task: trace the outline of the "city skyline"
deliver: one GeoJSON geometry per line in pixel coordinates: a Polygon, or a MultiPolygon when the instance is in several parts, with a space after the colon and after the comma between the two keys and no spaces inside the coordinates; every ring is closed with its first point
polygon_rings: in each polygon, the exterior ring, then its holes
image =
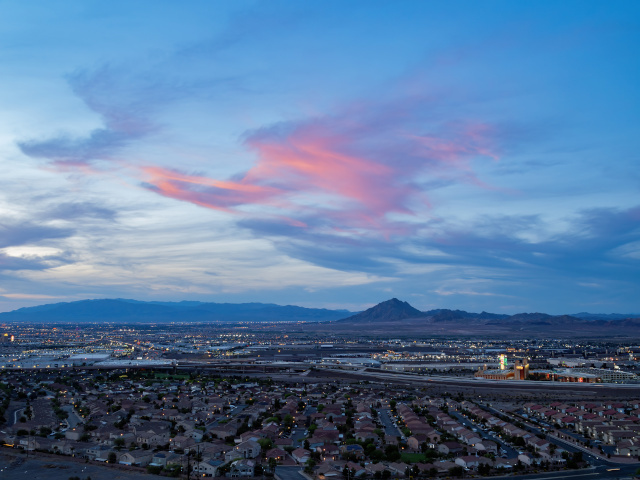
{"type": "Polygon", "coordinates": [[[442,308],[508,313],[639,312],[638,283],[640,276],[640,211],[638,166],[640,66],[635,58],[640,41],[639,8],[635,2],[448,3],[444,2],[189,2],[185,3],[59,2],[56,7],[5,2],[0,8],[7,24],[1,29],[0,158],[4,168],[0,184],[0,312],[40,304],[96,298],[134,298],[140,300],[193,300],[236,303],[254,301],[360,311],[390,297],[398,297],[423,310],[442,308]]]}

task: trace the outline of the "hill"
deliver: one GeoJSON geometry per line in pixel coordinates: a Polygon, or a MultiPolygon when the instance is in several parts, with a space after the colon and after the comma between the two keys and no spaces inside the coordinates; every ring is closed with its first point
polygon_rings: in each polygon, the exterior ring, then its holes
{"type": "Polygon", "coordinates": [[[349,323],[396,322],[408,318],[415,318],[425,316],[422,312],[416,309],[406,302],[403,302],[395,298],[392,298],[353,316],[340,320],[340,322],[349,323]]]}
{"type": "Polygon", "coordinates": [[[28,307],[0,314],[0,322],[86,323],[91,322],[118,322],[122,323],[151,322],[253,322],[296,321],[326,321],[335,320],[349,316],[352,312],[345,310],[334,310],[307,308],[295,306],[281,306],[273,304],[251,303],[240,304],[193,302],[145,302],[123,299],[97,299],[51,304],[33,307],[28,307]]]}

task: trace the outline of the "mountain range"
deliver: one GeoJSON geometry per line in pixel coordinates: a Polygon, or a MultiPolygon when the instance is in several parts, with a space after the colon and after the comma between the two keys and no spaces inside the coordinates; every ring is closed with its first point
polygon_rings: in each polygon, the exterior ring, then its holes
{"type": "Polygon", "coordinates": [[[406,302],[394,298],[352,316],[333,322],[333,329],[338,331],[349,330],[366,325],[366,331],[373,335],[394,333],[398,334],[465,335],[546,337],[556,335],[578,337],[600,336],[613,337],[627,336],[640,337],[640,315],[606,314],[602,316],[595,314],[559,315],[551,315],[543,313],[495,314],[486,312],[474,313],[458,310],[439,309],[422,312],[416,309],[406,302]]]}
{"type": "Polygon", "coordinates": [[[210,303],[189,301],[177,302],[146,302],[124,299],[96,299],[50,304],[33,307],[27,307],[9,312],[0,313],[0,322],[29,322],[60,323],[115,322],[125,323],[154,322],[233,322],[310,321],[314,322],[336,320],[351,314],[348,310],[334,310],[307,308],[292,305],[282,306],[274,304],[252,303],[235,304],[225,303],[210,303]]]}
{"type": "Polygon", "coordinates": [[[0,322],[75,323],[103,322],[118,323],[205,322],[233,323],[242,322],[307,322],[302,328],[307,331],[333,331],[337,332],[362,331],[364,325],[367,333],[389,335],[390,333],[432,335],[476,335],[480,334],[542,336],[556,335],[571,336],[640,336],[640,315],[582,313],[571,315],[551,315],[543,313],[521,313],[512,315],[483,312],[475,313],[460,310],[440,309],[420,311],[406,302],[393,298],[357,314],[346,310],[332,310],[259,303],[246,303],[240,304],[187,301],[179,302],[147,302],[124,299],[101,299],[59,303],[23,308],[9,312],[0,313],[0,322]]]}

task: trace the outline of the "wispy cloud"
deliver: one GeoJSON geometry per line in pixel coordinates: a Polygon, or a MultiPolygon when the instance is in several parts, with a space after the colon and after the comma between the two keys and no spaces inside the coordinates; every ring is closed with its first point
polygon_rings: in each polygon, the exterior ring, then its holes
{"type": "Polygon", "coordinates": [[[246,172],[228,180],[218,180],[188,173],[149,166],[144,168],[146,187],[162,195],[194,203],[204,207],[249,215],[253,206],[270,207],[272,221],[303,227],[319,227],[317,233],[340,235],[357,235],[382,234],[387,237],[408,233],[412,228],[410,218],[425,211],[429,203],[428,184],[439,180],[484,186],[472,170],[472,160],[479,158],[497,159],[497,155],[492,148],[492,129],[481,122],[467,121],[441,122],[426,114],[431,101],[427,99],[403,99],[382,104],[350,105],[338,114],[292,122],[285,122],[248,132],[243,142],[256,156],[256,164],[246,172]]]}
{"type": "Polygon", "coordinates": [[[25,140],[18,143],[19,148],[28,156],[46,159],[60,166],[82,166],[98,160],[113,160],[119,151],[133,142],[145,137],[157,129],[149,118],[150,108],[157,106],[159,98],[155,98],[158,91],[153,84],[141,85],[139,81],[127,83],[131,78],[107,64],[99,69],[80,71],[68,76],[69,84],[75,94],[94,112],[99,115],[104,127],[92,130],[88,135],[81,137],[74,137],[64,133],[50,138],[25,140]]]}
{"type": "Polygon", "coordinates": [[[39,242],[43,240],[66,238],[72,235],[74,231],[73,229],[29,223],[17,223],[6,221],[0,221],[0,248],[30,244],[39,242]]]}

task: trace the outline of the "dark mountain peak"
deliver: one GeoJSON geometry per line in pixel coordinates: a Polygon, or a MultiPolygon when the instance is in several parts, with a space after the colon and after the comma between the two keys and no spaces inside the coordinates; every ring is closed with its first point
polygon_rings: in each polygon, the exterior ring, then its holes
{"type": "MultiPolygon", "coordinates": [[[[408,302],[404,302],[394,297],[386,301],[384,301],[373,307],[371,307],[372,309],[380,307],[408,307],[413,308],[408,302]]],[[[416,310],[417,312],[417,309],[413,309],[416,310]]]]}
{"type": "Polygon", "coordinates": [[[415,318],[424,317],[423,313],[413,307],[407,302],[400,301],[396,297],[376,305],[360,313],[347,318],[341,321],[347,322],[360,323],[399,321],[408,318],[415,318]]]}

